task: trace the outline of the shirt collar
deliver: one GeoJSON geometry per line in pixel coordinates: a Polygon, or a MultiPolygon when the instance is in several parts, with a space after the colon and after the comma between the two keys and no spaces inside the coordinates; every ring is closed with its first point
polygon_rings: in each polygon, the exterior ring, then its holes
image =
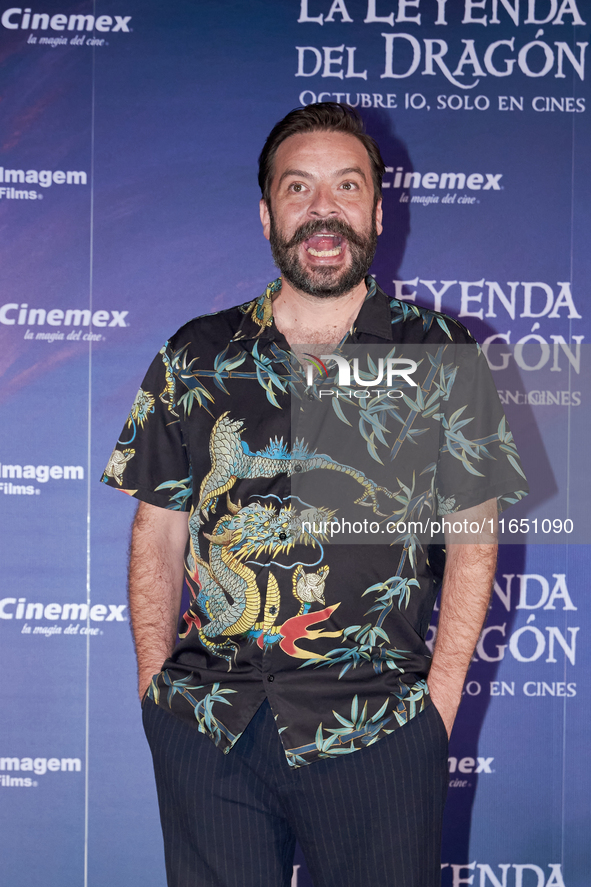
{"type": "MultiPolygon", "coordinates": [[[[283,278],[279,277],[268,285],[264,293],[256,299],[240,307],[244,317],[231,341],[243,341],[255,339],[270,340],[276,339],[281,335],[274,324],[272,304],[273,297],[281,288],[283,278]]],[[[367,296],[353,325],[352,333],[355,340],[361,332],[387,340],[392,342],[391,314],[390,301],[388,297],[377,285],[373,277],[369,276],[365,278],[367,288],[367,296]]]]}
{"type": "Polygon", "coordinates": [[[390,299],[380,288],[372,277],[368,276],[366,280],[368,291],[366,298],[353,325],[353,338],[357,339],[360,332],[381,338],[387,341],[393,341],[390,299]]]}

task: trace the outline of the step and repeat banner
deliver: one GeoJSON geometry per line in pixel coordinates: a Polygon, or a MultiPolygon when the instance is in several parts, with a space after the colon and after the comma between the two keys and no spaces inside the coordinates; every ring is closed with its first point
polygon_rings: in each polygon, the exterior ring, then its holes
{"type": "MultiPolygon", "coordinates": [[[[337,101],[357,107],[384,154],[384,230],[372,272],[388,294],[456,316],[488,347],[495,380],[531,481],[531,498],[508,512],[490,613],[471,666],[450,747],[448,803],[442,859],[443,887],[588,887],[590,866],[588,753],[590,676],[587,526],[588,515],[589,317],[590,1],[582,0],[206,0],[39,2],[29,6],[0,6],[0,417],[0,617],[3,711],[0,744],[2,879],[10,887],[129,884],[162,887],[165,877],[151,761],[141,728],[125,588],[126,558],[134,501],[100,484],[101,474],[147,367],[166,339],[188,318],[252,299],[277,275],[258,222],[257,156],[271,127],[291,109],[317,101],[337,101]]],[[[292,885],[311,887],[311,879],[298,852],[292,885]]]]}

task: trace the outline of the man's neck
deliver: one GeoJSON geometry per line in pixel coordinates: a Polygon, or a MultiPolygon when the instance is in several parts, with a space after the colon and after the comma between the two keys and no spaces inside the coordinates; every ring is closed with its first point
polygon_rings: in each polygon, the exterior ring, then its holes
{"type": "Polygon", "coordinates": [[[281,289],[273,303],[273,313],[275,324],[280,332],[284,335],[293,350],[297,352],[297,346],[302,344],[309,345],[313,344],[336,345],[342,340],[353,324],[367,295],[367,287],[364,280],[348,293],[337,297],[322,297],[312,296],[294,288],[284,277],[281,289]]]}

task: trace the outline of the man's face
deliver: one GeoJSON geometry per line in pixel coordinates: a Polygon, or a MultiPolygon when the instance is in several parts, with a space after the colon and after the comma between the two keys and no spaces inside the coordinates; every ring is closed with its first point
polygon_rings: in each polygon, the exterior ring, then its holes
{"type": "Polygon", "coordinates": [[[269,205],[262,199],[260,208],[264,234],[270,242],[274,259],[284,277],[295,289],[319,297],[332,297],[344,295],[360,283],[366,275],[374,256],[378,236],[381,232],[381,200],[376,202],[369,157],[362,143],[353,135],[331,132],[315,132],[290,136],[280,145],[275,158],[269,205]]]}

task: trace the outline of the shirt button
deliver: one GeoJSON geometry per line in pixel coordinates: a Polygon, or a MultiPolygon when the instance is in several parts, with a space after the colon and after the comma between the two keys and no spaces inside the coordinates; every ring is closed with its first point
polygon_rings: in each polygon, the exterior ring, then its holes
{"type": "Polygon", "coordinates": [[[287,534],[283,532],[282,531],[279,535],[279,539],[284,542],[287,538],[287,534]]]}
{"type": "Polygon", "coordinates": [[[313,393],[311,392],[310,391],[307,395],[308,400],[313,401],[315,400],[315,397],[313,393]]]}
{"type": "Polygon", "coordinates": [[[267,676],[267,681],[269,682],[273,682],[274,680],[274,675],[271,674],[267,676]]]}
{"type": "Polygon", "coordinates": [[[296,464],[294,468],[294,469],[296,473],[300,473],[302,471],[302,467],[300,464],[296,464]]]}

